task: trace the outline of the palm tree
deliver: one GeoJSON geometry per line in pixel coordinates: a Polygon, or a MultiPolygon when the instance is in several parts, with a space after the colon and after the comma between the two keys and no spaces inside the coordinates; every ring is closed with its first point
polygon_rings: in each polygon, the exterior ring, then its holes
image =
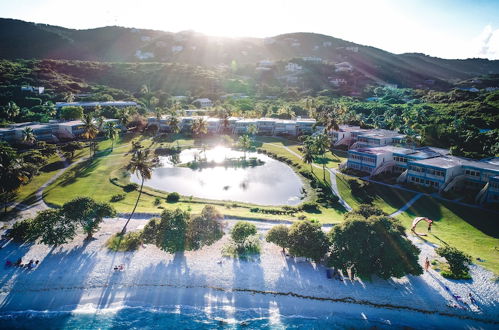
{"type": "Polygon", "coordinates": [[[308,97],[305,100],[305,108],[308,112],[308,116],[311,118],[315,118],[316,114],[316,107],[314,98],[308,97]]]}
{"type": "Polygon", "coordinates": [[[115,122],[108,122],[104,127],[104,132],[105,130],[106,137],[112,141],[112,151],[114,148],[114,140],[118,137],[119,133],[119,129],[117,127],[115,122]]]}
{"type": "Polygon", "coordinates": [[[157,134],[159,134],[161,126],[160,123],[161,120],[163,115],[167,112],[166,111],[164,108],[159,107],[155,107],[154,109],[154,113],[157,121],[157,134]]]}
{"type": "Polygon", "coordinates": [[[15,191],[20,186],[28,181],[30,177],[29,171],[27,171],[26,166],[22,161],[21,157],[17,153],[16,151],[5,142],[0,141],[0,197],[4,204],[4,212],[7,213],[7,206],[11,193],[15,191]]]}
{"type": "Polygon", "coordinates": [[[194,136],[198,136],[202,134],[206,134],[207,132],[207,123],[205,119],[203,118],[197,118],[193,120],[192,127],[192,132],[194,136]]]}
{"type": "Polygon", "coordinates": [[[105,118],[102,116],[98,116],[97,118],[96,116],[95,122],[96,120],[96,125],[98,129],[98,131],[101,131],[103,128],[105,122],[105,118]]]}
{"type": "Polygon", "coordinates": [[[128,110],[128,108],[123,108],[118,111],[118,119],[123,127],[126,127],[129,121],[130,114],[128,110]]]}
{"type": "Polygon", "coordinates": [[[172,114],[168,119],[167,121],[170,131],[174,134],[178,134],[176,133],[180,132],[180,121],[177,115],[176,114],[172,114]]]}
{"type": "Polygon", "coordinates": [[[247,135],[243,135],[239,137],[238,144],[241,149],[243,149],[244,153],[244,157],[246,160],[246,154],[247,150],[251,148],[252,144],[251,138],[247,135]]]}
{"type": "Polygon", "coordinates": [[[312,164],[314,160],[314,154],[312,149],[308,147],[305,146],[303,149],[303,160],[305,163],[310,164],[310,170],[312,173],[312,164]]]}
{"type": "Polygon", "coordinates": [[[258,127],[254,124],[250,124],[248,127],[247,131],[249,135],[253,136],[257,134],[258,132],[258,127]]]}
{"type": "MultiPolygon", "coordinates": [[[[88,140],[91,140],[95,138],[98,132],[98,129],[94,122],[93,118],[92,118],[91,114],[85,114],[82,120],[83,124],[83,132],[82,136],[88,140]]],[[[90,156],[92,156],[92,147],[91,145],[89,149],[90,153],[90,156]]]]}
{"type": "Polygon", "coordinates": [[[325,175],[325,168],[326,162],[324,157],[330,146],[331,142],[329,137],[326,133],[322,133],[315,138],[315,143],[316,149],[319,155],[322,155],[324,158],[322,162],[323,172],[323,178],[324,182],[326,180],[325,175]]]}
{"type": "Polygon", "coordinates": [[[20,111],[20,110],[19,106],[15,103],[11,101],[4,107],[4,111],[7,116],[8,119],[10,119],[14,118],[19,115],[20,111]]]}
{"type": "Polygon", "coordinates": [[[126,228],[136,209],[140,199],[142,192],[144,181],[151,178],[152,173],[152,169],[157,165],[158,161],[156,158],[152,158],[148,149],[137,149],[133,154],[131,159],[126,168],[129,173],[135,174],[141,178],[141,183],[138,196],[136,202],[132,211],[121,232],[122,235],[126,233],[126,228]]]}
{"type": "Polygon", "coordinates": [[[34,144],[35,140],[36,142],[36,137],[34,132],[32,128],[30,127],[25,127],[22,132],[23,138],[22,137],[24,143],[30,144],[34,144]]]}

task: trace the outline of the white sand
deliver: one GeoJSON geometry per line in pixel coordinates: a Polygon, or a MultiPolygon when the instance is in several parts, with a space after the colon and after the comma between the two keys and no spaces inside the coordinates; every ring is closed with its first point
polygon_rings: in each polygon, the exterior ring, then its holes
{"type": "MultiPolygon", "coordinates": [[[[24,263],[32,259],[42,261],[37,269],[30,271],[14,268],[0,269],[0,311],[5,312],[27,310],[46,310],[103,309],[121,306],[162,306],[185,305],[203,309],[224,308],[228,316],[237,308],[255,308],[276,315],[301,315],[327,317],[338,316],[374,320],[387,324],[409,325],[421,328],[429,326],[442,327],[497,327],[499,319],[499,285],[494,282],[492,273],[478,266],[471,266],[473,281],[448,281],[433,270],[419,277],[410,276],[387,281],[375,279],[371,282],[330,280],[326,278],[324,267],[288,258],[282,255],[279,248],[264,242],[261,256],[255,261],[244,261],[221,258],[220,250],[227,237],[205,249],[170,255],[150,245],[131,253],[110,252],[103,246],[108,237],[119,230],[124,221],[113,219],[105,222],[93,241],[85,245],[82,234],[74,242],[54,249],[43,245],[20,246],[10,243],[0,250],[1,262],[23,258],[24,263]],[[479,308],[471,305],[468,298],[470,291],[478,302],[479,308]],[[114,271],[113,267],[120,264],[126,265],[123,272],[114,271]],[[462,297],[466,305],[453,299],[452,294],[462,297]]],[[[433,246],[414,241],[422,250],[421,259],[434,256],[433,246]]],[[[145,224],[145,220],[132,220],[129,228],[133,229],[145,224]]],[[[261,234],[271,226],[266,223],[256,222],[261,234]]]]}

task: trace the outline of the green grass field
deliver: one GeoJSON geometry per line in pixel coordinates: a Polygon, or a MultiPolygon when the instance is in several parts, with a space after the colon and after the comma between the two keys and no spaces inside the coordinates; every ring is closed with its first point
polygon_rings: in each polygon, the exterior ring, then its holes
{"type": "MultiPolygon", "coordinates": [[[[413,218],[417,216],[424,216],[436,221],[431,234],[420,238],[439,245],[449,244],[471,255],[475,262],[499,274],[499,227],[496,222],[497,214],[476,208],[464,206],[452,202],[448,202],[425,196],[423,196],[405,212],[397,217],[409,231],[411,227],[413,218]],[[485,262],[476,261],[477,257],[485,260],[485,262]]],[[[378,184],[374,184],[372,188],[374,192],[374,199],[373,203],[389,214],[400,208],[416,194],[378,184]]],[[[337,179],[338,187],[343,198],[353,207],[358,206],[362,201],[353,196],[346,180],[352,179],[344,175],[338,175],[337,179]]],[[[426,227],[422,223],[419,232],[426,233],[426,227]]]]}
{"type": "MultiPolygon", "coordinates": [[[[472,255],[474,259],[478,257],[486,262],[476,262],[499,274],[499,228],[494,221],[498,214],[443,201],[424,196],[398,218],[409,230],[413,217],[418,216],[426,216],[436,221],[431,234],[423,238],[435,244],[450,244],[472,255]]],[[[130,136],[125,140],[116,142],[114,150],[110,151],[110,141],[99,142],[99,150],[98,156],[80,163],[72,165],[65,173],[45,190],[44,199],[50,205],[59,206],[77,196],[89,196],[99,201],[108,202],[113,194],[125,193],[121,187],[110,182],[110,178],[118,176],[120,185],[128,182],[128,177],[122,177],[123,169],[129,158],[126,153],[130,148],[130,136]]],[[[136,212],[153,213],[161,213],[164,208],[178,208],[198,213],[206,205],[214,205],[227,217],[235,217],[274,220],[295,220],[302,216],[312,219],[316,219],[324,223],[338,223],[342,221],[345,210],[321,207],[320,212],[314,213],[299,212],[294,215],[276,215],[251,212],[250,209],[256,205],[237,202],[212,200],[184,197],[177,203],[167,203],[165,199],[168,192],[159,191],[146,187],[136,212]],[[161,201],[160,205],[153,205],[158,196],[161,201]]],[[[388,213],[393,213],[413,197],[414,193],[377,184],[372,184],[369,193],[373,199],[373,203],[388,213]]],[[[300,158],[284,147],[286,147],[299,154],[299,145],[295,142],[279,138],[265,137],[256,137],[256,145],[280,156],[285,156],[305,169],[310,169],[309,164],[303,163],[300,158]]],[[[44,171],[29,184],[21,188],[17,197],[27,201],[40,186],[58,170],[55,169],[44,171]]],[[[338,174],[337,181],[340,194],[353,208],[363,202],[361,197],[353,195],[346,180],[353,178],[338,174]]],[[[217,144],[219,139],[194,140],[179,134],[174,143],[185,147],[217,144]]],[[[132,211],[138,192],[134,191],[126,194],[125,200],[112,204],[119,212],[126,213],[132,211]]],[[[329,167],[336,167],[338,163],[345,160],[341,156],[337,162],[335,155],[327,155],[329,167]]],[[[312,169],[317,178],[322,179],[324,173],[319,163],[312,169]]],[[[153,143],[150,138],[136,137],[142,140],[144,146],[148,147],[153,143]]],[[[88,148],[79,152],[78,157],[88,156],[88,148]]],[[[329,172],[326,171],[326,182],[329,183],[329,172]]],[[[57,162],[57,157],[53,157],[51,163],[57,162]]]]}
{"type": "MultiPolygon", "coordinates": [[[[403,190],[385,186],[380,184],[372,183],[369,193],[369,197],[374,198],[372,203],[382,209],[385,213],[391,214],[399,209],[415,196],[414,193],[403,190]]],[[[337,177],[337,183],[340,194],[347,203],[354,208],[363,203],[362,196],[354,196],[351,191],[347,180],[356,180],[361,183],[361,180],[340,174],[337,177]]]]}
{"type": "MultiPolygon", "coordinates": [[[[45,190],[44,199],[49,205],[59,206],[77,196],[89,196],[99,201],[109,202],[112,195],[124,193],[122,188],[110,182],[109,178],[120,176],[121,170],[126,164],[129,158],[125,154],[129,147],[124,147],[122,142],[115,143],[115,147],[113,151],[107,149],[109,141],[104,141],[100,146],[101,151],[97,157],[75,165],[69,169],[64,174],[45,190]]],[[[299,212],[293,215],[275,215],[251,212],[249,209],[257,205],[238,202],[211,200],[207,200],[196,198],[183,197],[180,202],[170,204],[165,201],[167,193],[146,187],[140,201],[136,212],[153,213],[159,213],[163,210],[157,207],[168,208],[174,208],[178,207],[198,213],[207,204],[218,206],[226,216],[276,220],[280,219],[295,220],[302,216],[320,221],[324,223],[336,223],[342,220],[344,211],[331,208],[320,208],[320,212],[314,213],[299,212]],[[161,205],[154,205],[155,197],[161,197],[161,205]]],[[[302,164],[300,159],[284,148],[277,146],[281,141],[277,140],[270,143],[262,143],[260,147],[292,159],[292,160],[302,164]]],[[[126,193],[126,198],[120,202],[112,203],[118,212],[126,213],[131,211],[137,197],[138,192],[126,193]]],[[[210,145],[218,143],[219,139],[197,141],[180,136],[179,144],[186,147],[204,144],[210,145]]],[[[151,144],[151,139],[143,139],[143,145],[147,146],[151,144]]],[[[316,175],[322,176],[322,170],[313,168],[316,175]]],[[[326,180],[329,180],[329,173],[327,172],[326,180]]],[[[276,208],[274,207],[265,207],[257,206],[263,208],[276,208]]],[[[125,182],[127,179],[121,178],[125,182]]]]}
{"type": "MultiPolygon", "coordinates": [[[[473,257],[475,263],[490,269],[497,275],[499,274],[499,227],[497,224],[498,214],[481,209],[461,205],[451,202],[443,201],[427,196],[423,196],[405,212],[397,217],[409,229],[415,216],[425,216],[435,221],[429,236],[421,236],[421,239],[440,245],[448,244],[457,248],[469,254],[473,257]],[[476,257],[485,260],[484,262],[477,261],[476,257]]],[[[417,232],[426,233],[426,226],[422,224],[416,230],[417,232]]]]}

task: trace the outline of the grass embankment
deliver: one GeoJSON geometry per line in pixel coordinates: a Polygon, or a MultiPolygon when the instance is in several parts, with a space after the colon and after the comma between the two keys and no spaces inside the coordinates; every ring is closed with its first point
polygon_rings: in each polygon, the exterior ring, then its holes
{"type": "MultiPolygon", "coordinates": [[[[110,182],[110,178],[118,177],[120,183],[126,183],[129,179],[123,176],[123,168],[131,157],[124,154],[129,148],[123,148],[121,143],[116,143],[113,151],[103,151],[96,157],[75,165],[45,190],[44,200],[51,205],[59,206],[77,196],[90,196],[98,201],[109,202],[111,197],[116,194],[124,193],[122,187],[110,182]]],[[[163,208],[180,208],[194,212],[200,212],[205,205],[214,205],[219,207],[221,212],[228,217],[234,217],[277,220],[295,220],[302,216],[312,219],[316,219],[324,223],[333,223],[341,221],[344,210],[320,207],[317,213],[299,212],[292,215],[277,215],[250,211],[251,208],[258,207],[262,209],[276,209],[277,207],[269,206],[269,207],[239,202],[212,200],[193,198],[183,196],[178,203],[168,203],[165,199],[168,193],[145,187],[136,212],[143,213],[161,213],[163,208]],[[155,197],[161,197],[161,205],[154,205],[155,197]]],[[[275,139],[270,143],[261,143],[259,147],[291,159],[307,168],[308,164],[303,164],[300,159],[284,148],[281,139],[275,139]]],[[[138,192],[134,191],[126,194],[125,200],[111,204],[120,212],[126,213],[131,211],[137,197],[138,192]]],[[[200,141],[180,137],[179,144],[186,147],[217,143],[218,139],[200,141]]],[[[322,169],[314,169],[317,177],[322,178],[322,169]]],[[[143,139],[143,145],[147,147],[151,144],[151,139],[143,139]]],[[[104,150],[105,144],[100,149],[104,150]]]]}
{"type": "MultiPolygon", "coordinates": [[[[492,270],[497,275],[499,275],[499,227],[497,223],[498,214],[481,209],[461,205],[456,203],[439,200],[428,196],[423,196],[405,212],[398,217],[402,222],[406,228],[410,228],[414,217],[419,216],[425,216],[435,221],[430,234],[427,236],[421,236],[421,239],[437,244],[441,246],[447,244],[455,247],[469,254],[473,257],[473,262],[492,270]],[[476,258],[480,258],[483,262],[478,261],[476,258]]],[[[419,232],[427,233],[426,226],[423,224],[415,230],[419,232]]]]}
{"type": "MultiPolygon", "coordinates": [[[[499,227],[496,222],[497,214],[482,209],[460,205],[456,203],[444,201],[427,196],[423,196],[414,203],[408,210],[397,217],[409,231],[414,217],[424,216],[436,221],[429,236],[422,236],[421,239],[440,245],[449,244],[471,255],[476,263],[490,269],[497,275],[499,274],[499,227]],[[476,258],[486,260],[480,263],[476,258]]],[[[370,183],[369,193],[374,198],[373,203],[388,213],[392,213],[401,207],[416,194],[414,193],[374,183],[370,183]]],[[[362,198],[353,195],[346,180],[353,178],[343,175],[338,175],[337,179],[338,187],[343,198],[353,207],[362,203],[362,198]]],[[[416,230],[423,233],[428,232],[423,224],[416,230]]]]}
{"type": "Polygon", "coordinates": [[[337,180],[338,190],[343,198],[350,206],[354,208],[361,204],[366,202],[366,197],[372,199],[372,203],[383,210],[385,213],[391,214],[399,209],[415,196],[415,193],[400,189],[389,187],[381,184],[369,183],[369,188],[357,195],[352,192],[348,183],[348,180],[355,180],[361,184],[364,182],[359,179],[347,176],[342,174],[337,174],[337,180]]]}

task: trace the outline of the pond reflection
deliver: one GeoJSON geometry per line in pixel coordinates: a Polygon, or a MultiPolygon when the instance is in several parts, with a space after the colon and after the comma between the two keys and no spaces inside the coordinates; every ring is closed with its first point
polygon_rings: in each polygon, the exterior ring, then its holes
{"type": "MultiPolygon", "coordinates": [[[[175,156],[160,157],[161,167],[154,169],[151,180],[146,181],[145,184],[153,188],[171,192],[175,191],[183,195],[211,199],[236,201],[267,205],[296,205],[300,202],[302,194],[302,182],[290,167],[265,155],[248,152],[247,157],[255,157],[265,162],[263,165],[252,167],[226,167],[222,164],[226,158],[241,158],[245,153],[223,147],[217,147],[212,149],[202,149],[198,148],[188,149],[175,156]],[[183,164],[198,159],[204,159],[221,164],[219,166],[197,169],[193,169],[186,167],[174,167],[178,164],[183,164]]],[[[133,174],[130,181],[140,183],[139,179],[133,174]]]]}

